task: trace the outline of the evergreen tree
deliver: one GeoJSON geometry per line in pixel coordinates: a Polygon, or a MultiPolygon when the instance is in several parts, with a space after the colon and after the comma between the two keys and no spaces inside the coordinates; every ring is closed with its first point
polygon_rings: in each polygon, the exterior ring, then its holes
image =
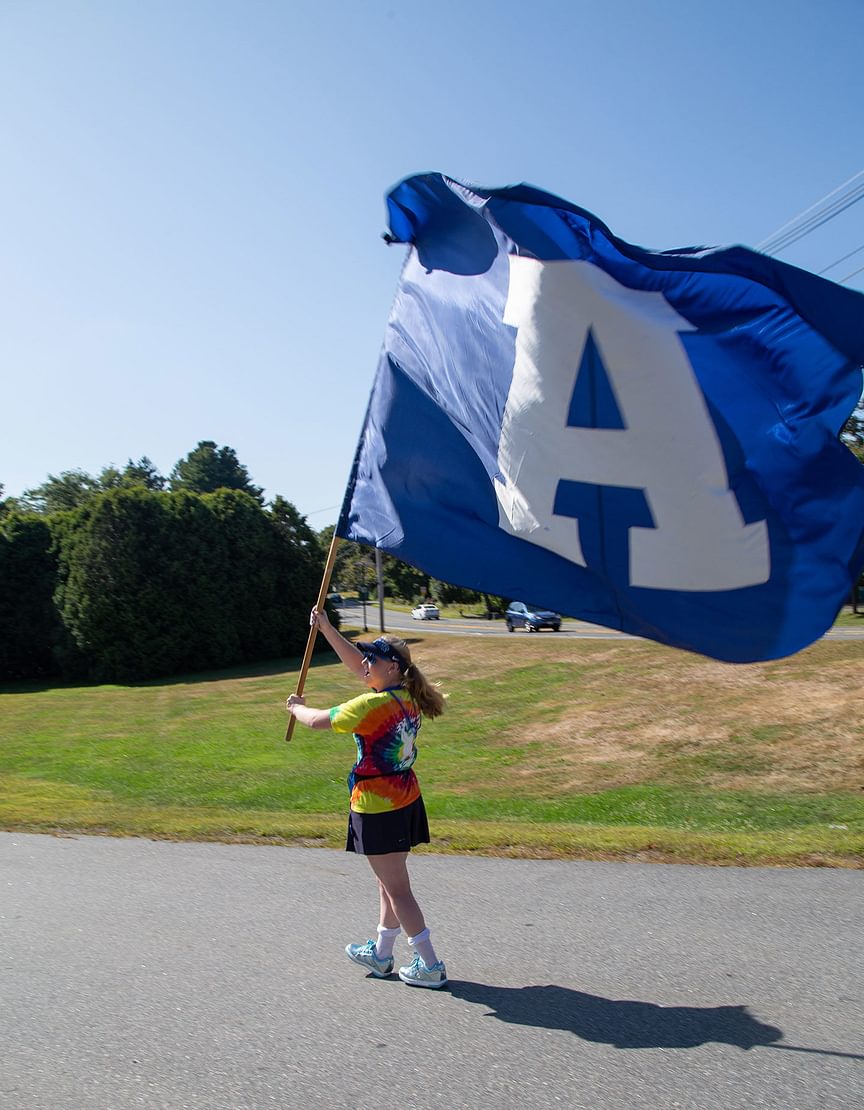
{"type": "Polygon", "coordinates": [[[130,457],[122,470],[112,466],[104,467],[98,478],[98,487],[100,491],[118,488],[142,488],[157,491],[164,489],[166,481],[152,462],[147,456],[143,456],[135,463],[130,457]]]}
{"type": "Polygon", "coordinates": [[[252,484],[246,467],[240,464],[234,449],[228,446],[218,447],[214,441],[200,441],[194,450],[177,462],[170,476],[171,491],[186,490],[197,493],[209,493],[221,489],[242,490],[263,506],[263,489],[252,484]]]}
{"type": "Polygon", "coordinates": [[[77,509],[98,493],[114,489],[139,487],[154,490],[164,489],[165,481],[149,458],[143,456],[137,463],[130,459],[122,470],[112,465],[104,467],[97,478],[80,469],[65,471],[56,476],[51,473],[43,484],[25,491],[14,504],[24,511],[45,515],[77,509]]]}
{"type": "Polygon", "coordinates": [[[56,512],[73,510],[83,505],[96,492],[100,489],[100,481],[79,468],[62,472],[57,476],[49,474],[47,480],[41,485],[24,491],[19,501],[22,509],[42,515],[46,515],[56,512]]]}
{"type": "MultiPolygon", "coordinates": [[[[374,593],[376,578],[374,548],[349,541],[342,541],[338,547],[331,581],[334,586],[344,590],[355,589],[374,593]]],[[[429,597],[430,579],[426,573],[386,553],[382,553],[382,573],[385,596],[397,597],[407,601],[429,597]]],[[[333,535],[334,526],[327,526],[318,533],[318,541],[325,558],[333,535]]]]}
{"type": "Polygon", "coordinates": [[[167,480],[161,475],[153,462],[145,455],[136,462],[129,458],[123,472],[124,483],[130,486],[141,486],[147,489],[157,491],[164,489],[167,480]]]}
{"type": "Polygon", "coordinates": [[[382,569],[386,592],[410,602],[419,599],[426,599],[430,594],[430,578],[426,573],[392,556],[386,556],[383,560],[382,569]]]}
{"type": "Polygon", "coordinates": [[[47,521],[38,517],[10,512],[4,515],[0,527],[0,677],[7,679],[37,678],[57,673],[58,666],[54,651],[62,633],[53,599],[56,577],[56,561],[52,551],[52,537],[47,521]]]}
{"type": "MultiPolygon", "coordinates": [[[[337,546],[335,558],[331,576],[331,589],[347,590],[349,586],[353,587],[355,577],[353,567],[354,562],[364,549],[358,545],[351,542],[342,540],[337,546]]],[[[335,530],[335,525],[329,525],[317,532],[317,537],[323,559],[327,559],[335,530]]]]}
{"type": "Polygon", "coordinates": [[[270,514],[278,531],[282,533],[293,543],[301,548],[315,553],[316,557],[320,554],[320,543],[317,535],[309,525],[306,517],[301,514],[293,504],[278,494],[270,506],[270,514]]]}
{"type": "Polygon", "coordinates": [[[79,665],[88,676],[102,681],[130,681],[301,653],[307,639],[309,602],[318,594],[322,559],[313,533],[308,543],[283,527],[246,492],[224,489],[203,496],[185,491],[161,493],[140,488],[105,491],[75,512],[55,519],[59,552],[57,599],[72,647],[63,658],[67,672],[79,665]]]}
{"type": "Polygon", "coordinates": [[[469,605],[478,606],[482,603],[483,595],[477,591],[460,587],[434,579],[430,583],[430,591],[433,598],[445,605],[469,605]]]}

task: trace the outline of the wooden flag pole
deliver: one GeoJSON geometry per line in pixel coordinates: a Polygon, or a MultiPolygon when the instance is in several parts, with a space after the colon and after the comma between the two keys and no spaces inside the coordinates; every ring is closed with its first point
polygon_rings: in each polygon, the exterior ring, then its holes
{"type": "MultiPolygon", "coordinates": [[[[334,566],[339,539],[334,531],[325,566],[324,572],[316,606],[319,612],[323,610],[334,566]]],[[[311,626],[297,684],[296,695],[302,695],[318,630],[316,626],[311,626]]],[[[286,743],[291,742],[296,718],[291,714],[284,739],[286,743]]]]}

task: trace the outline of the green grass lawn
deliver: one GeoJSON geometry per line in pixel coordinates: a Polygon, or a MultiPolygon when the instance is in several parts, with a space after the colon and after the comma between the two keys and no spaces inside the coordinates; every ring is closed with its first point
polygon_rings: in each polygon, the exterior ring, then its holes
{"type": "Polygon", "coordinates": [[[834,627],[864,629],[864,603],[859,606],[860,611],[856,613],[849,607],[845,607],[838,616],[834,627]]]}
{"type": "MultiPolygon", "coordinates": [[[[450,696],[446,715],[423,726],[418,766],[435,839],[431,850],[516,855],[864,866],[864,737],[859,708],[864,642],[823,642],[785,661],[745,666],[727,665],[638,641],[564,640],[550,635],[490,640],[426,636],[420,627],[411,637],[416,659],[450,696]]],[[[343,840],[352,739],[296,727],[291,745],[284,745],[284,697],[294,689],[296,660],[131,686],[8,686],[0,690],[0,827],[173,837],[340,845],[343,840]]],[[[309,705],[332,706],[362,689],[330,654],[317,657],[305,687],[309,705]]]]}

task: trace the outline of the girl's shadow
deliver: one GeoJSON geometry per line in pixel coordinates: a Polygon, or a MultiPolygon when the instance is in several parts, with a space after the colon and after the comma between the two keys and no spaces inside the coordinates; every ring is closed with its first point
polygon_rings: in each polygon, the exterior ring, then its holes
{"type": "Polygon", "coordinates": [[[489,1007],[493,1016],[508,1023],[568,1031],[588,1041],[610,1044],[617,1048],[691,1048],[710,1042],[729,1044],[745,1050],[779,1041],[783,1036],[782,1030],[760,1022],[749,1013],[746,1006],[690,1007],[672,1006],[666,1007],[647,1002],[609,999],[554,985],[508,988],[450,979],[450,993],[457,998],[489,1007]]]}

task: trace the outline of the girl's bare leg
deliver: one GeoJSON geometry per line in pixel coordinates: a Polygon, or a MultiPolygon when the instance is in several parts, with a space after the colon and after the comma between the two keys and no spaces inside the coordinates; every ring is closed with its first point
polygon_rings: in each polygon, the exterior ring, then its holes
{"type": "Polygon", "coordinates": [[[381,926],[391,929],[400,927],[399,919],[383,884],[379,878],[378,882],[380,911],[379,912],[379,922],[381,926]]]}
{"type": "Polygon", "coordinates": [[[382,915],[381,923],[387,927],[395,927],[398,923],[409,937],[415,936],[426,930],[425,921],[421,910],[412,892],[407,867],[407,852],[366,856],[379,882],[382,915]],[[385,910],[385,897],[388,905],[385,910]]]}

